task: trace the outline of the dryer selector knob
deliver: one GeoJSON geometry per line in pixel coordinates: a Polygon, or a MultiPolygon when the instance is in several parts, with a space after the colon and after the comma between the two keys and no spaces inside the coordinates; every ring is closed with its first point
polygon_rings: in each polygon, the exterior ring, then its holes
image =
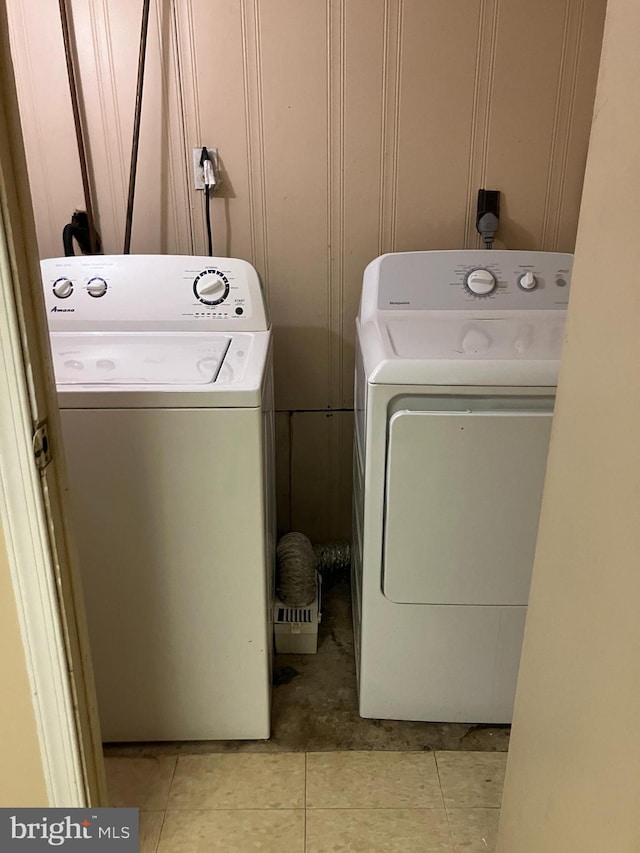
{"type": "Polygon", "coordinates": [[[208,269],[203,271],[194,279],[193,288],[194,294],[199,301],[206,305],[216,305],[222,303],[229,293],[229,282],[226,276],[221,272],[215,269],[208,269]]]}
{"type": "Polygon", "coordinates": [[[53,283],[53,292],[55,296],[61,299],[67,298],[73,293],[73,283],[67,278],[60,278],[53,283]]]}
{"type": "Polygon", "coordinates": [[[535,276],[532,272],[528,271],[519,277],[518,282],[519,287],[523,290],[527,291],[531,291],[536,289],[538,283],[535,276]]]}
{"type": "Polygon", "coordinates": [[[87,283],[87,291],[90,296],[97,298],[104,296],[107,290],[107,282],[102,278],[98,277],[94,277],[87,283]]]}
{"type": "Polygon", "coordinates": [[[466,287],[474,296],[486,296],[493,292],[496,286],[496,280],[494,276],[489,270],[483,269],[476,269],[469,273],[466,280],[466,287]]]}

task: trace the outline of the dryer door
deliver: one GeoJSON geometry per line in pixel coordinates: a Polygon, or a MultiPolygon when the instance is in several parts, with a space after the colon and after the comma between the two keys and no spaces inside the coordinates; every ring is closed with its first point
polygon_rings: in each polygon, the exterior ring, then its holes
{"type": "Polygon", "coordinates": [[[526,605],[534,556],[552,416],[552,399],[503,398],[446,400],[447,410],[442,410],[443,398],[423,398],[420,407],[396,411],[390,418],[387,449],[383,581],[383,594],[396,603],[479,605],[526,605]]]}

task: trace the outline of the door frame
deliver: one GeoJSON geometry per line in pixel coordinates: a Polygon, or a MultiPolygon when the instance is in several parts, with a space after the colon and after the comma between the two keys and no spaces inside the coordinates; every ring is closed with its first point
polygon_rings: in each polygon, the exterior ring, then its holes
{"type": "Polygon", "coordinates": [[[0,400],[0,510],[38,732],[43,769],[50,807],[106,806],[107,802],[100,733],[82,596],[67,508],[66,470],[51,359],[27,169],[12,65],[5,3],[0,3],[0,377],[4,385],[0,400]],[[39,427],[47,429],[50,457],[48,465],[42,466],[43,454],[36,455],[35,438],[39,427]]]}

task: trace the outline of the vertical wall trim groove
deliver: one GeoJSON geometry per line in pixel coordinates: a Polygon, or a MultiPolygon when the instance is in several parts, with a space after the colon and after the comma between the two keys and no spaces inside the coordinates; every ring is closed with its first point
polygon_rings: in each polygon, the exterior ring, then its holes
{"type": "Polygon", "coordinates": [[[379,254],[392,251],[395,244],[397,209],[397,172],[398,168],[400,75],[402,56],[401,32],[403,17],[404,0],[385,0],[384,17],[383,68],[383,89],[380,171],[381,177],[379,243],[379,254]],[[393,46],[393,60],[391,54],[393,46]]]}
{"type": "Polygon", "coordinates": [[[187,43],[189,47],[189,60],[191,71],[192,91],[192,95],[194,111],[193,119],[197,140],[202,143],[200,115],[200,82],[195,44],[195,32],[193,6],[192,0],[186,0],[186,13],[188,37],[187,43]]]}
{"type": "Polygon", "coordinates": [[[388,99],[389,76],[388,71],[389,42],[390,0],[384,0],[383,15],[382,73],[382,93],[380,139],[379,178],[380,183],[378,229],[378,255],[383,254],[385,209],[386,205],[385,192],[385,153],[388,99]]]}
{"type": "Polygon", "coordinates": [[[245,105],[245,117],[247,160],[247,174],[252,262],[262,275],[265,288],[268,293],[269,287],[268,236],[266,189],[264,111],[264,101],[262,83],[262,51],[259,0],[241,0],[241,19],[245,105]]]}
{"type": "MultiPolygon", "coordinates": [[[[161,183],[166,187],[166,203],[170,208],[168,214],[171,219],[173,226],[175,244],[179,244],[178,207],[174,189],[176,184],[175,177],[175,171],[172,153],[172,141],[169,129],[170,120],[169,87],[169,75],[168,68],[170,56],[164,56],[163,31],[163,9],[162,2],[157,2],[156,7],[156,19],[160,64],[161,96],[161,134],[166,137],[167,153],[167,179],[163,174],[160,178],[161,183]]],[[[161,232],[163,231],[164,211],[161,209],[161,232]]],[[[165,190],[161,187],[161,203],[164,197],[165,190]]],[[[161,242],[162,251],[166,251],[166,246],[161,242]]]]}
{"type": "Polygon", "coordinates": [[[577,41],[572,68],[569,101],[567,113],[568,118],[561,159],[560,183],[557,202],[557,212],[551,249],[557,251],[559,241],[560,225],[564,208],[564,200],[567,168],[571,145],[571,139],[575,114],[575,106],[585,26],[585,0],[578,0],[579,4],[578,12],[577,41]]]}
{"type": "Polygon", "coordinates": [[[495,73],[497,48],[497,38],[499,25],[500,9],[500,0],[495,0],[495,4],[493,9],[492,24],[490,40],[489,65],[488,71],[487,94],[484,123],[484,129],[482,142],[481,177],[481,185],[485,185],[488,166],[490,133],[491,127],[492,105],[492,98],[495,73]]]}
{"type": "MultiPolygon", "coordinates": [[[[113,122],[116,132],[115,136],[118,148],[118,154],[117,163],[119,168],[123,199],[125,198],[124,191],[127,184],[127,170],[126,165],[128,159],[120,116],[117,81],[111,34],[111,25],[108,0],[102,0],[103,14],[103,44],[108,66],[110,90],[112,101],[113,122]]],[[[106,139],[110,138],[108,118],[103,112],[103,127],[106,139]]],[[[101,51],[96,51],[96,56],[100,56],[101,51]]],[[[122,216],[124,222],[125,211],[123,209],[122,216]]]]}
{"type": "Polygon", "coordinates": [[[471,246],[471,235],[475,229],[474,202],[475,190],[475,171],[476,139],[478,132],[480,101],[480,90],[484,39],[485,35],[485,12],[486,0],[481,0],[478,11],[478,32],[476,46],[476,59],[473,94],[473,100],[469,139],[467,202],[465,217],[463,239],[462,246],[471,246]]]}
{"type": "Polygon", "coordinates": [[[261,26],[259,0],[241,0],[241,32],[245,106],[244,104],[247,159],[247,177],[252,263],[261,274],[265,289],[268,294],[269,286],[268,232],[266,188],[264,111],[264,100],[262,82],[262,63],[261,26]]]}
{"type": "MultiPolygon", "coordinates": [[[[172,27],[175,43],[175,67],[180,118],[179,122],[183,153],[182,160],[182,172],[186,187],[190,187],[190,170],[191,166],[189,152],[187,109],[183,65],[181,51],[180,28],[176,6],[172,3],[172,27]]],[[[193,205],[189,203],[186,205],[188,222],[188,249],[191,254],[195,254],[195,238],[194,231],[195,227],[193,205]]]]}
{"type": "Polygon", "coordinates": [[[338,301],[338,331],[340,343],[338,371],[338,383],[339,391],[338,406],[344,406],[346,397],[350,396],[352,383],[350,377],[348,389],[344,390],[344,368],[345,352],[344,343],[345,309],[345,283],[344,279],[346,240],[346,190],[344,174],[345,168],[346,126],[346,54],[347,50],[346,35],[346,0],[341,0],[340,7],[340,160],[339,167],[340,189],[340,199],[339,214],[340,218],[339,241],[340,252],[339,261],[340,267],[338,301]]]}
{"type": "MultiPolygon", "coordinates": [[[[203,143],[201,128],[200,111],[200,80],[198,72],[193,5],[192,0],[186,0],[185,4],[189,69],[189,76],[191,88],[191,96],[193,111],[192,117],[194,133],[199,145],[203,143]]],[[[206,239],[203,209],[203,204],[200,203],[199,227],[202,245],[204,248],[206,239]]],[[[196,193],[199,199],[203,193],[196,193]]],[[[193,225],[195,229],[196,222],[194,217],[193,225]]],[[[187,147],[187,157],[189,149],[187,147]]]]}
{"type": "Polygon", "coordinates": [[[259,177],[262,227],[262,258],[265,280],[265,285],[268,291],[269,285],[269,252],[268,229],[268,216],[266,174],[265,164],[266,160],[263,77],[262,72],[262,27],[259,0],[254,0],[254,4],[256,16],[255,41],[257,98],[257,122],[259,145],[259,177]]]}
{"type": "Polygon", "coordinates": [[[561,121],[562,108],[566,77],[565,73],[567,62],[571,17],[572,0],[566,0],[563,27],[563,32],[554,110],[554,114],[549,152],[549,158],[547,170],[547,183],[544,202],[542,225],[540,237],[540,248],[544,250],[547,246],[547,237],[549,229],[549,219],[553,214],[557,214],[558,210],[551,211],[552,205],[553,188],[555,176],[557,159],[557,151],[560,143],[561,121]]]}
{"type": "Polygon", "coordinates": [[[327,260],[328,354],[329,360],[328,369],[329,385],[327,398],[332,409],[342,405],[343,325],[344,218],[344,144],[345,58],[345,17],[344,0],[326,0],[327,50],[327,217],[328,251],[327,260]]]}
{"type": "Polygon", "coordinates": [[[334,377],[333,367],[335,359],[332,338],[334,319],[332,288],[334,271],[333,254],[336,248],[333,239],[334,216],[333,207],[335,201],[333,165],[335,160],[333,135],[334,125],[333,111],[334,107],[334,98],[333,69],[332,65],[334,44],[332,31],[333,23],[333,0],[325,0],[326,34],[326,101],[327,133],[326,146],[327,168],[327,197],[326,201],[327,231],[327,270],[325,295],[327,307],[327,323],[325,331],[327,348],[327,372],[328,384],[326,398],[329,407],[333,409],[334,377]]]}
{"type": "Polygon", "coordinates": [[[475,226],[476,193],[479,188],[486,186],[491,128],[491,99],[495,72],[499,23],[499,0],[481,0],[479,7],[478,33],[472,116],[470,132],[470,146],[468,168],[467,208],[465,214],[464,246],[472,248],[479,246],[479,238],[475,226]]]}
{"type": "Polygon", "coordinates": [[[402,67],[404,40],[404,8],[405,0],[399,0],[398,10],[397,31],[396,66],[395,75],[395,94],[393,140],[393,156],[392,179],[393,193],[392,197],[390,231],[390,250],[395,252],[396,248],[398,193],[399,149],[399,135],[401,100],[402,78],[402,67]]]}
{"type": "MultiPolygon", "coordinates": [[[[96,10],[97,2],[91,2],[89,7],[90,21],[98,99],[104,144],[104,153],[111,206],[111,217],[114,238],[121,242],[120,230],[124,231],[125,207],[125,192],[124,151],[121,125],[117,106],[116,83],[107,29],[108,11],[106,0],[102,0],[102,27],[100,27],[96,10]],[[109,79],[106,84],[100,59],[104,55],[107,59],[109,79]],[[111,141],[115,141],[117,152],[115,164],[111,141]],[[107,92],[111,97],[111,111],[107,105],[107,92]]],[[[110,251],[118,251],[118,248],[112,246],[110,251]]]]}
{"type": "Polygon", "coordinates": [[[247,9],[247,0],[240,0],[240,12],[243,78],[244,104],[245,133],[247,156],[247,177],[248,199],[249,220],[251,251],[251,262],[255,267],[257,252],[257,228],[255,207],[256,203],[253,176],[255,166],[252,142],[252,124],[250,104],[250,84],[249,79],[250,75],[248,58],[249,50],[247,9]]]}

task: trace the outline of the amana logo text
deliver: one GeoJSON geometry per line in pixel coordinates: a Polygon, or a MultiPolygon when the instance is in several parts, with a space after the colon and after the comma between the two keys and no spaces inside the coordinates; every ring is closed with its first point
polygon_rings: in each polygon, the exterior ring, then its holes
{"type": "Polygon", "coordinates": [[[62,313],[71,313],[75,312],[75,308],[61,308],[57,306],[55,306],[51,308],[51,313],[55,312],[62,313]]]}

